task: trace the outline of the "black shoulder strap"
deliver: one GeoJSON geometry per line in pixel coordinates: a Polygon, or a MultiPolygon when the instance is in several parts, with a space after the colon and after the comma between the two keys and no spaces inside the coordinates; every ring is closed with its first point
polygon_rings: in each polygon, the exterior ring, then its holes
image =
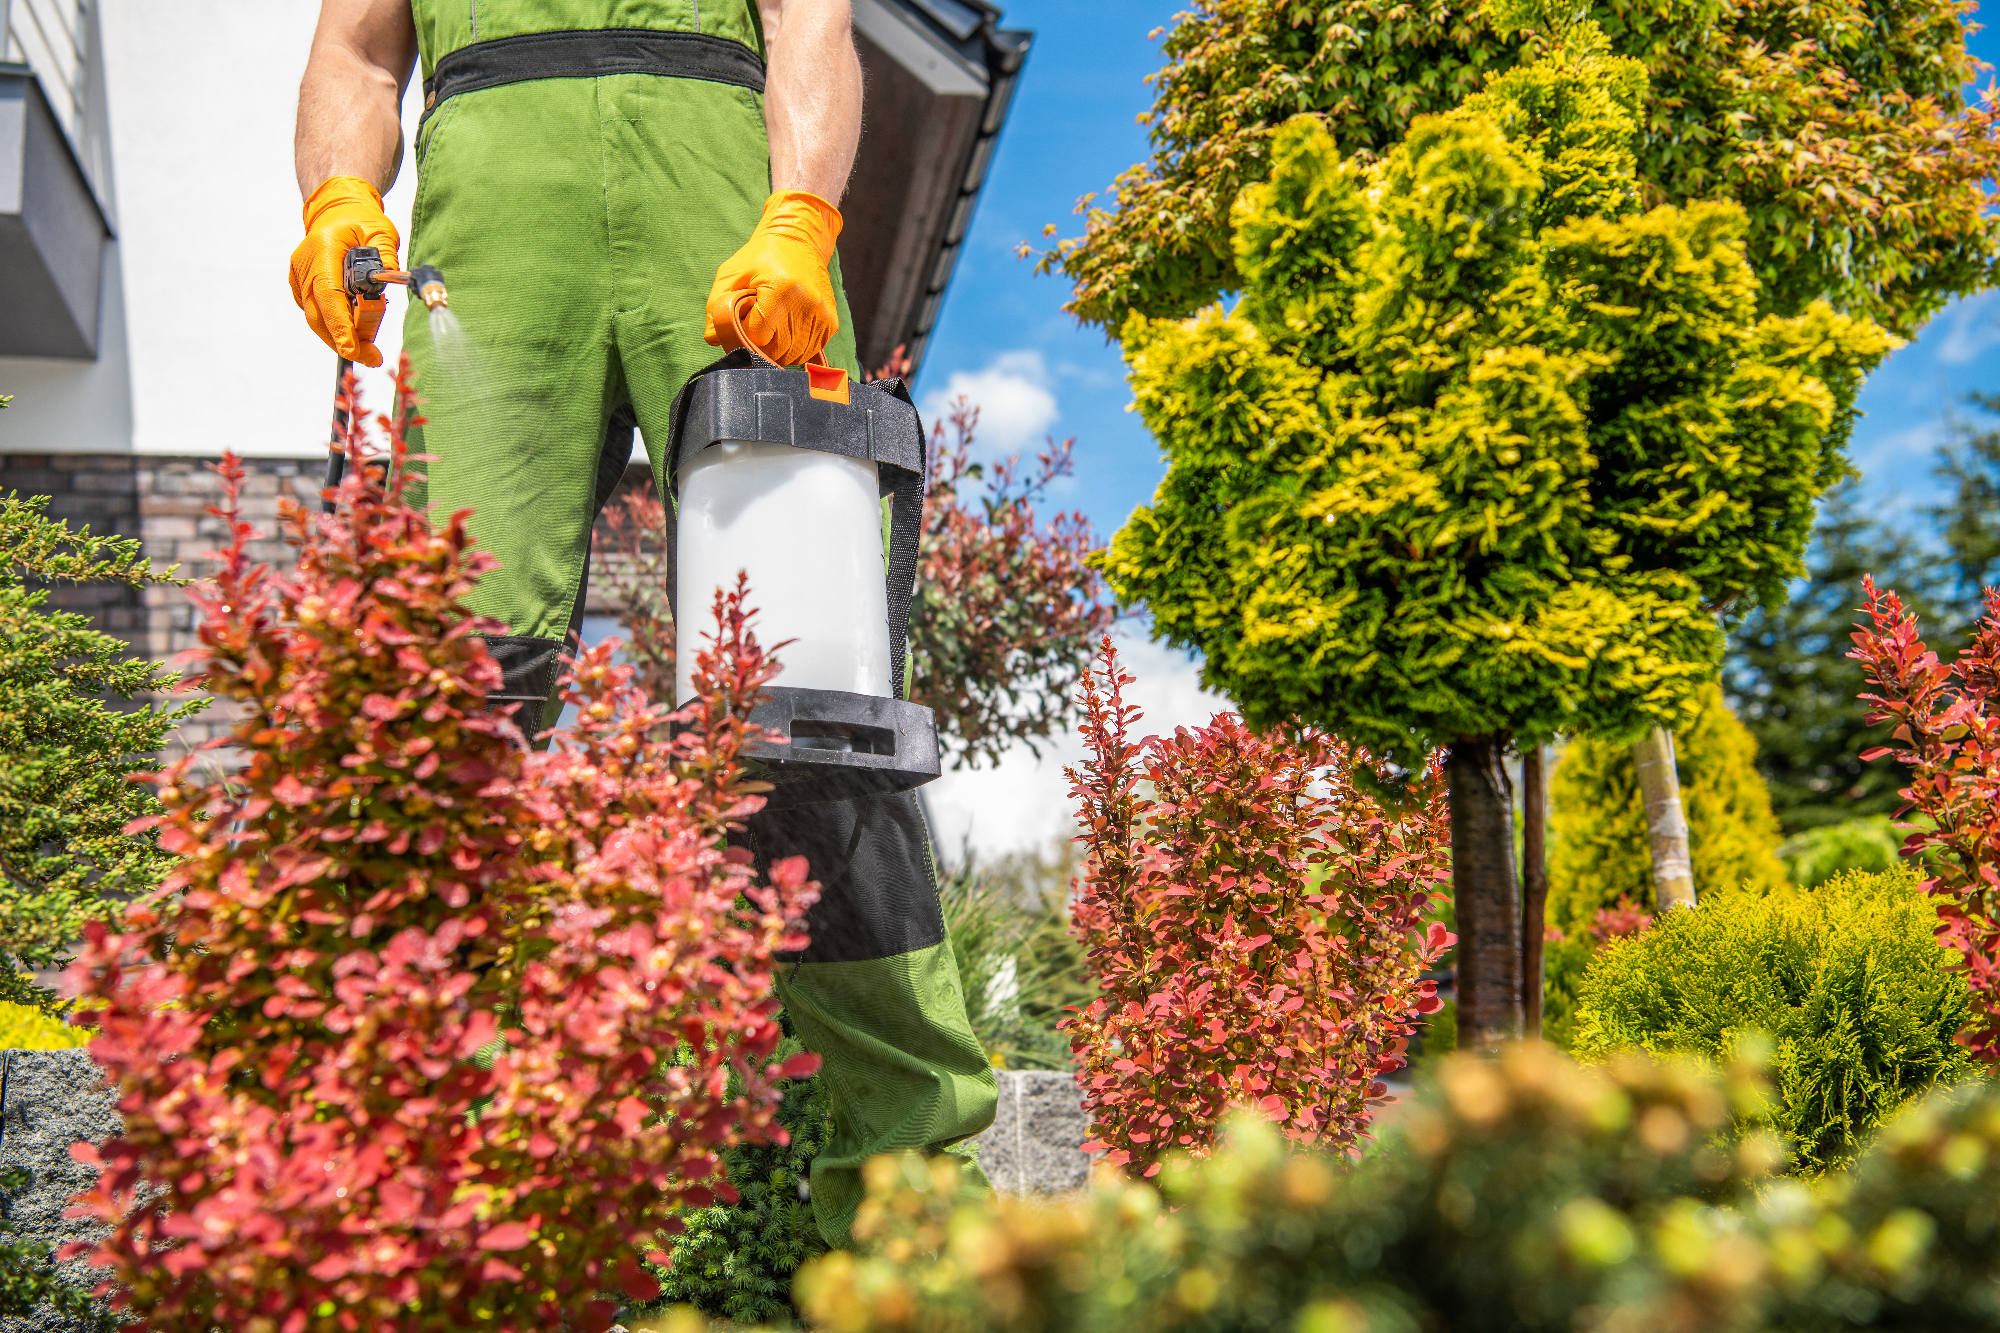
{"type": "Polygon", "coordinates": [[[904,380],[877,381],[875,385],[911,407],[920,448],[920,467],[914,472],[900,468],[891,498],[891,529],[887,567],[887,608],[891,645],[892,695],[898,699],[906,699],[909,674],[907,651],[910,612],[915,586],[922,534],[924,500],[929,476],[928,438],[904,380]]]}

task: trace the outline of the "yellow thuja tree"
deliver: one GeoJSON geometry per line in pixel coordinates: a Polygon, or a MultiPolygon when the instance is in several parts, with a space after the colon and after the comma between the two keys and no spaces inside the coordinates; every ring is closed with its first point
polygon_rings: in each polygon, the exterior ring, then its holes
{"type": "Polygon", "coordinates": [[[1174,321],[1132,317],[1121,330],[1138,408],[1170,463],[1157,495],[1118,532],[1103,566],[1119,599],[1148,606],[1157,635],[1204,653],[1204,683],[1233,697],[1252,726],[1320,725],[1414,772],[1436,748],[1448,750],[1461,1043],[1493,1043],[1521,1027],[1521,915],[1504,753],[1561,732],[1628,738],[1649,726],[1684,727],[1721,662],[1723,609],[1782,596],[1810,533],[1814,497],[1844,472],[1845,410],[1860,374],[1893,344],[1882,329],[1814,302],[1794,316],[1763,312],[1741,207],[1723,201],[1650,208],[1634,165],[1647,77],[1639,62],[1614,56],[1598,27],[1531,1],[1508,6],[1507,25],[1532,29],[1533,62],[1499,75],[1450,114],[1418,117],[1377,162],[1346,155],[1318,118],[1300,116],[1275,136],[1269,180],[1243,191],[1232,216],[1239,305],[1174,321]]]}
{"type": "MultiPolygon", "coordinates": [[[[1983,182],[2000,173],[2000,108],[1970,91],[1985,81],[1966,41],[1967,0],[1600,0],[1587,5],[1564,2],[1598,20],[1614,54],[1636,60],[1647,76],[1633,110],[1644,131],[1634,146],[1636,187],[1647,204],[1729,199],[1744,209],[1744,245],[1763,311],[1791,316],[1818,300],[1908,334],[1952,298],[1994,282],[2000,220],[1986,205],[1983,182]]],[[[1390,154],[1419,117],[1447,111],[1536,56],[1505,15],[1462,0],[1192,0],[1167,24],[1148,125],[1153,155],[1121,174],[1109,195],[1084,197],[1085,230],[1041,253],[1041,268],[1060,271],[1074,283],[1069,310],[1112,331],[1133,311],[1155,318],[1185,316],[1237,286],[1230,208],[1243,188],[1273,178],[1279,127],[1296,115],[1313,114],[1343,154],[1372,162],[1390,154]]]]}

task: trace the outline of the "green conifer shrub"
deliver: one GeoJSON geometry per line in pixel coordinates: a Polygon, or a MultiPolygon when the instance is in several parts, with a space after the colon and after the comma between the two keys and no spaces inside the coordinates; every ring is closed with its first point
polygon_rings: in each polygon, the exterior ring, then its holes
{"type": "MultiPolygon", "coordinates": [[[[1935,474],[1946,486],[1947,500],[1926,512],[1942,538],[1947,556],[1945,610],[1952,623],[1947,626],[1951,641],[1960,644],[1976,636],[1985,613],[1985,589],[2000,582],[2000,430],[1963,421],[1954,424],[1953,437],[1941,448],[1935,474]]],[[[1983,414],[2000,413],[2000,394],[1976,393],[1969,395],[1969,404],[1983,414]]],[[[1888,581],[1878,575],[1878,585],[1888,581]]]]}
{"type": "MultiPolygon", "coordinates": [[[[1551,780],[1548,918],[1565,935],[1587,928],[1596,913],[1627,898],[1648,912],[1657,910],[1644,811],[1629,747],[1583,737],[1567,746],[1551,780]]],[[[1749,884],[1762,893],[1782,887],[1789,879],[1777,853],[1781,837],[1765,785],[1755,766],[1755,741],[1723,700],[1719,685],[1709,684],[1698,693],[1695,719],[1675,733],[1675,753],[1688,824],[1695,883],[1700,896],[1749,884]]]]}
{"type": "Polygon", "coordinates": [[[128,644],[91,626],[88,616],[48,608],[51,582],[113,582],[136,588],[184,583],[170,570],[155,570],[141,554],[139,541],[73,529],[45,515],[48,496],[0,496],[0,999],[58,1011],[62,1006],[53,990],[36,985],[23,971],[63,967],[86,921],[107,919],[123,902],[153,889],[173,858],[162,852],[152,831],[129,835],[127,825],[160,811],[152,790],[130,778],[155,766],[169,730],[203,706],[196,701],[167,706],[146,702],[170,690],[179,676],[159,665],[131,658],[128,644]]]}
{"type": "Polygon", "coordinates": [[[1623,1047],[1722,1059],[1745,1034],[1766,1033],[1773,1043],[1779,1107],[1774,1124],[1793,1140],[1796,1168],[1814,1173],[1845,1164],[1899,1104],[1937,1085],[1963,1080],[1979,1068],[1955,1036],[1969,1019],[1968,984],[1936,937],[1936,912],[1909,869],[1841,876],[1815,890],[1735,891],[1710,896],[1696,909],[1671,911],[1642,933],[1607,943],[1583,977],[1573,1049],[1585,1059],[1602,1059],[1623,1047]]]}
{"type": "MultiPolygon", "coordinates": [[[[2000,572],[2000,431],[1973,418],[1955,424],[1933,470],[1946,498],[1918,511],[1925,521],[1913,525],[1910,514],[1878,515],[1866,507],[1855,478],[1825,496],[1803,578],[1785,603],[1756,608],[1733,630],[1725,683],[1732,704],[1758,741],[1758,765],[1769,783],[1774,809],[1788,835],[1868,816],[1892,816],[1903,808],[1904,773],[1884,755],[1861,759],[1892,740],[1893,720],[1869,723],[1871,682],[1862,663],[1850,655],[1853,635],[1869,598],[1862,581],[1897,590],[1904,607],[1926,626],[1928,645],[1948,655],[1972,640],[1984,615],[1983,588],[2000,572]]],[[[1972,394],[1969,401],[1981,416],[2000,410],[2000,395],[1972,394]]],[[[1862,844],[1842,838],[1858,854],[1862,844]]]]}
{"type": "Polygon", "coordinates": [[[1732,707],[1757,740],[1757,760],[1781,826],[1789,835],[1852,818],[1892,815],[1902,807],[1902,775],[1892,762],[1862,762],[1861,753],[1888,740],[1889,727],[1868,725],[1867,680],[1863,667],[1847,655],[1865,595],[1862,580],[1871,574],[1885,585],[1911,590],[1913,607],[1931,623],[1939,622],[1938,554],[1928,534],[1902,523],[1880,523],[1866,511],[1856,478],[1848,480],[1825,496],[1807,557],[1807,575],[1792,586],[1787,600],[1755,608],[1732,630],[1730,656],[1724,678],[1732,707]]]}
{"type": "MultiPolygon", "coordinates": [[[[177,678],[159,665],[129,659],[126,643],[93,629],[87,616],[48,609],[50,583],[106,581],[133,587],[179,583],[172,570],[157,571],[141,556],[138,541],[76,530],[46,516],[47,496],[0,496],[0,1049],[56,1049],[83,1045],[90,1036],[55,1017],[65,1006],[54,990],[36,984],[26,970],[62,967],[87,921],[106,919],[127,898],[154,888],[169,861],[151,833],[127,834],[127,823],[159,811],[151,790],[128,779],[152,766],[169,730],[201,704],[128,706],[166,691],[177,678]]],[[[54,1314],[78,1328],[112,1328],[103,1308],[57,1273],[48,1245],[14,1238],[11,1225],[0,1218],[0,1317],[24,1318],[54,1314]]],[[[0,1171],[0,1194],[13,1194],[31,1182],[26,1167],[0,1171]]]]}
{"type": "MultiPolygon", "coordinates": [[[[684,1230],[670,1239],[671,1264],[656,1271],[662,1294],[649,1308],[689,1305],[710,1316],[748,1324],[790,1320],[796,1315],[791,1300],[792,1277],[803,1262],[828,1248],[814,1218],[805,1185],[812,1160],[831,1137],[830,1105],[822,1080],[816,1076],[786,1081],[776,1118],[790,1135],[790,1143],[742,1143],[725,1150],[722,1159],[738,1200],[692,1210],[682,1218],[684,1230]]],[[[803,1048],[790,1037],[779,1052],[788,1058],[803,1048]]]]}
{"type": "Polygon", "coordinates": [[[1882,330],[1815,302],[1794,317],[1761,316],[1742,209],[1720,201],[1646,210],[1635,164],[1647,79],[1638,62],[1614,57],[1592,23],[1540,28],[1534,63],[1501,74],[1449,115],[1419,117],[1377,163],[1346,156],[1320,120],[1301,116],[1275,135],[1270,179],[1243,192],[1232,216],[1242,301],[1183,320],[1129,319],[1122,332],[1139,410],[1169,460],[1167,478],[1115,537],[1104,564],[1116,595],[1149,606],[1157,635],[1204,653],[1204,683],[1234,698],[1251,726],[1321,725],[1414,773],[1431,747],[1450,746],[1462,1038],[1477,1045],[1519,1024],[1519,913],[1501,752],[1563,731],[1624,739],[1652,724],[1681,729],[1722,657],[1721,607],[1782,596],[1810,532],[1814,497],[1841,474],[1842,411],[1861,373],[1893,344],[1882,330]]]}
{"type": "Polygon", "coordinates": [[[1900,865],[1902,839],[1896,830],[1894,821],[1889,815],[1870,815],[1808,829],[1782,842],[1778,852],[1793,883],[1804,888],[1814,888],[1845,872],[1878,873],[1900,865]]]}

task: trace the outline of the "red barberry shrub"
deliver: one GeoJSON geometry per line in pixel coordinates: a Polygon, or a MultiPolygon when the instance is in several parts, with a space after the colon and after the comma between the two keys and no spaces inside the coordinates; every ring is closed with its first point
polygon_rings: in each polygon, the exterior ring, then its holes
{"type": "Polygon", "coordinates": [[[700,661],[701,702],[667,720],[605,646],[583,655],[566,690],[580,720],[539,755],[484,700],[501,679],[462,600],[491,559],[472,549],[462,511],[434,526],[401,496],[414,406],[404,368],[385,460],[366,460],[356,425],[336,516],[283,515],[300,560],[289,574],[252,563],[236,503],[243,469],[224,459],[230,541],[218,577],[193,592],[203,620],[192,683],[239,703],[247,716],[228,739],[243,765],[222,781],[188,758],[158,775],[160,844],[179,858],[159,893],[132,906],[117,933],[96,926],[70,975],[101,1029],[91,1049],[120,1089],[125,1131],[98,1150],[104,1173],[81,1207],[113,1228],[89,1257],[111,1271],[133,1328],[190,1333],[607,1329],[619,1294],[644,1299],[658,1289],[637,1262],[672,1207],[726,1194],[717,1150],[735,1140],[775,1138],[776,1078],[809,1072],[814,1059],[779,1066],[771,973],[813,896],[802,861],[783,862],[762,885],[726,832],[760,804],[739,763],[749,708],[775,669],[748,630],[743,590],[718,602],[715,645],[700,661]]]}
{"type": "Polygon", "coordinates": [[[1892,754],[1910,768],[1911,783],[1899,794],[1921,819],[1912,823],[1902,849],[1925,876],[1923,887],[1936,903],[1941,941],[1958,953],[1973,994],[1973,1020],[1959,1037],[1980,1061],[2000,1063],[2000,588],[1985,589],[1985,612],[1968,645],[1951,664],[1943,662],[1921,639],[1917,620],[1896,595],[1865,578],[1867,622],[1852,636],[1857,648],[1848,655],[1862,663],[1874,690],[1859,697],[1872,705],[1868,724],[1893,723],[1892,743],[1863,752],[1864,762],[1892,754]]]}
{"type": "Polygon", "coordinates": [[[893,350],[884,365],[868,373],[866,378],[871,382],[897,378],[908,379],[913,373],[915,366],[907,354],[907,344],[899,343],[893,350]]]}
{"type": "Polygon", "coordinates": [[[1022,741],[1032,750],[1069,723],[1076,684],[1087,670],[1093,646],[1116,617],[1100,575],[1086,562],[1097,548],[1091,525],[1079,512],[1059,513],[1043,522],[1036,512],[1054,483],[1071,472],[1074,439],[1054,443],[1025,471],[1018,456],[989,465],[971,462],[979,409],[961,396],[934,429],[929,451],[932,471],[910,627],[914,671],[912,697],[936,711],[941,744],[960,762],[974,767],[982,757],[996,763],[1010,743],[1022,741]]]}
{"type": "Polygon", "coordinates": [[[1600,947],[1609,940],[1636,935],[1650,927],[1655,918],[1627,895],[1621,894],[1614,906],[1596,910],[1587,928],[1594,947],[1600,947]]]}
{"type": "Polygon", "coordinates": [[[1455,940],[1442,924],[1425,919],[1449,878],[1446,792],[1439,770],[1426,772],[1408,809],[1385,805],[1354,780],[1370,757],[1320,732],[1260,735],[1226,712],[1200,728],[1136,742],[1130,738],[1140,712],[1122,700],[1123,674],[1107,635],[1082,686],[1084,764],[1069,769],[1087,850],[1073,917],[1103,995],[1066,1024],[1075,1051],[1096,1147],[1134,1174],[1151,1176],[1169,1151],[1206,1152],[1229,1106],[1254,1106],[1298,1140],[1338,1149],[1365,1134],[1372,1104],[1386,1093],[1379,1076],[1400,1067],[1420,1016],[1441,1007],[1424,972],[1455,940]]]}

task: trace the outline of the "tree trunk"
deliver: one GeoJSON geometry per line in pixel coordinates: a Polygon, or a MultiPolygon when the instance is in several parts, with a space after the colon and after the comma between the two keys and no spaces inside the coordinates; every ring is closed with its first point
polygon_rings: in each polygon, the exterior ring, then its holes
{"type": "Polygon", "coordinates": [[[1503,760],[1505,737],[1491,736],[1460,741],[1452,746],[1447,762],[1450,803],[1453,874],[1457,932],[1457,1031],[1460,1050],[1486,1050],[1520,1034],[1522,1025],[1521,946],[1522,907],[1516,874],[1511,793],[1503,760]]]}
{"type": "Polygon", "coordinates": [[[1543,746],[1536,745],[1522,751],[1523,802],[1524,820],[1522,885],[1523,903],[1522,967],[1524,1010],[1524,1030],[1529,1037],[1542,1036],[1543,964],[1547,887],[1545,844],[1546,820],[1546,782],[1543,746]]]}
{"type": "Polygon", "coordinates": [[[1689,846],[1689,832],[1680,793],[1672,733],[1656,727],[1632,747],[1650,842],[1653,875],[1658,912],[1697,903],[1692,877],[1689,846]]]}

